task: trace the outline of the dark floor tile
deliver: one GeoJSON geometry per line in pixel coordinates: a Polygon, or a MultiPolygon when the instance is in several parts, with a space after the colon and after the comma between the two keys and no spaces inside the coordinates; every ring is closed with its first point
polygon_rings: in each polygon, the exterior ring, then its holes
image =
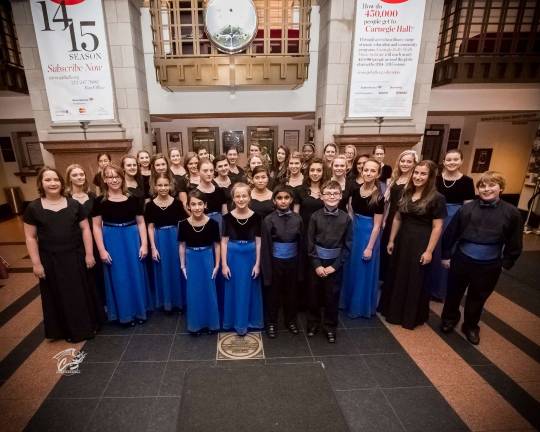
{"type": "Polygon", "coordinates": [[[28,424],[25,429],[26,432],[34,432],[53,431],[58,432],[62,431],[71,432],[84,430],[99,400],[97,399],[49,399],[45,400],[28,424]]]}
{"type": "Polygon", "coordinates": [[[181,399],[178,397],[157,397],[152,410],[150,421],[147,428],[147,432],[175,432],[177,429],[177,425],[181,399]]]}
{"type": "Polygon", "coordinates": [[[420,387],[412,388],[406,388],[382,389],[403,425],[404,425],[407,431],[428,431],[447,432],[468,431],[467,427],[435,388],[420,387]]]}
{"type": "Polygon", "coordinates": [[[147,429],[154,404],[155,398],[103,398],[100,402],[92,419],[85,432],[117,432],[121,431],[138,432],[146,431],[147,429]]]}
{"type": "Polygon", "coordinates": [[[178,317],[177,326],[175,332],[180,334],[184,333],[187,334],[188,332],[186,322],[186,314],[185,313],[178,315],[178,317]]]}
{"type": "Polygon", "coordinates": [[[350,338],[353,342],[360,354],[391,353],[403,352],[403,350],[399,344],[386,328],[382,327],[383,328],[362,328],[346,330],[350,338]]]}
{"type": "Polygon", "coordinates": [[[165,371],[163,375],[159,392],[159,396],[181,396],[182,392],[185,374],[187,371],[195,368],[206,367],[211,367],[215,366],[215,361],[168,361],[166,365],[165,371]]]}
{"type": "Polygon", "coordinates": [[[374,378],[363,359],[362,356],[339,356],[337,357],[323,357],[320,359],[325,369],[327,375],[334,390],[348,390],[370,388],[376,387],[377,383],[374,378]]]}
{"type": "Polygon", "coordinates": [[[144,324],[135,326],[134,334],[174,334],[176,330],[179,317],[177,313],[169,314],[160,311],[156,311],[149,316],[148,320],[144,324]]]}
{"type": "Polygon", "coordinates": [[[129,326],[121,324],[117,322],[108,322],[103,324],[98,334],[101,335],[131,335],[134,331],[134,327],[129,326]]]}
{"type": "Polygon", "coordinates": [[[280,332],[277,338],[273,339],[268,338],[264,333],[263,336],[263,342],[265,358],[284,357],[295,357],[310,356],[309,347],[303,332],[301,332],[297,335],[294,335],[288,332],[280,332]]]}
{"type": "Polygon", "coordinates": [[[117,366],[117,362],[111,363],[90,363],[82,362],[79,367],[80,373],[72,375],[63,376],[48,396],[50,398],[70,398],[93,397],[100,397],[102,394],[114,371],[117,366]]]}
{"type": "Polygon", "coordinates": [[[161,380],[166,364],[165,362],[120,362],[105,392],[105,397],[133,397],[154,396],[158,395],[161,380]]]}
{"type": "Polygon", "coordinates": [[[540,294],[539,290],[525,284],[510,276],[508,276],[503,272],[495,289],[500,294],[534,314],[540,317],[540,294]]]}
{"type": "Polygon", "coordinates": [[[337,398],[351,431],[352,432],[362,432],[366,431],[375,432],[379,431],[384,432],[402,432],[404,430],[395,414],[382,393],[377,389],[367,389],[363,390],[343,391],[336,392],[337,398]]]}
{"type": "Polygon", "coordinates": [[[310,338],[307,338],[312,353],[314,357],[340,355],[351,355],[358,354],[358,352],[348,335],[346,330],[338,330],[337,333],[336,343],[332,344],[328,342],[323,331],[310,338]]]}
{"type": "Polygon", "coordinates": [[[168,360],[169,354],[174,335],[133,335],[127,348],[122,358],[122,361],[164,361],[168,360]]]}
{"type": "Polygon", "coordinates": [[[173,343],[170,360],[215,360],[217,347],[217,335],[208,335],[194,336],[187,334],[176,334],[173,343]]]}
{"type": "Polygon", "coordinates": [[[278,364],[293,364],[310,363],[314,363],[315,361],[313,357],[309,356],[310,357],[284,357],[268,358],[265,360],[265,364],[269,365],[278,364]]]}
{"type": "Polygon", "coordinates": [[[390,388],[395,387],[424,386],[431,386],[430,382],[422,372],[410,358],[406,353],[393,353],[391,354],[375,354],[362,356],[368,367],[374,376],[377,383],[382,387],[386,387],[390,388]]]}
{"type": "Polygon", "coordinates": [[[540,404],[535,398],[530,395],[507,375],[494,365],[482,365],[473,367],[484,379],[516,409],[536,430],[540,430],[540,404]]]}
{"type": "Polygon", "coordinates": [[[99,362],[115,362],[119,361],[128,344],[129,340],[131,336],[96,336],[94,339],[87,341],[83,347],[83,351],[87,353],[84,363],[99,362]]]}
{"type": "Polygon", "coordinates": [[[340,327],[349,329],[350,328],[364,328],[379,327],[383,327],[383,325],[379,318],[375,316],[371,318],[358,318],[352,319],[348,317],[346,313],[340,311],[340,327]]]}
{"type": "Polygon", "coordinates": [[[230,368],[245,368],[253,366],[257,366],[262,367],[266,364],[264,359],[246,359],[244,360],[220,360],[216,362],[216,367],[232,369],[230,368]]]}

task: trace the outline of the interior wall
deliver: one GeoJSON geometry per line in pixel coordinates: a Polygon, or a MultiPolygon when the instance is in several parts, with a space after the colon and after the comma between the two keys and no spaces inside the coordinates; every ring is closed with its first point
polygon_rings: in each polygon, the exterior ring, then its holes
{"type": "MultiPolygon", "coordinates": [[[[19,171],[19,167],[17,162],[5,162],[0,154],[0,204],[6,203],[3,187],[20,187],[25,201],[30,201],[38,197],[35,185],[35,177],[28,177],[26,183],[23,183],[14,173],[19,171]]],[[[12,132],[19,132],[32,131],[37,133],[36,130],[35,124],[31,123],[12,123],[8,124],[0,124],[0,136],[8,136],[11,137],[12,132]]],[[[17,158],[17,150],[14,148],[16,156],[17,158]]],[[[11,144],[15,147],[16,143],[11,144]]]]}
{"type": "Polygon", "coordinates": [[[182,132],[182,147],[184,156],[189,151],[188,134],[188,128],[197,127],[219,127],[220,141],[222,146],[222,132],[227,131],[244,131],[244,146],[245,152],[240,154],[240,163],[243,164],[246,160],[246,154],[249,150],[247,147],[247,126],[278,126],[278,144],[282,144],[285,130],[299,130],[299,151],[305,140],[305,126],[314,124],[314,120],[296,120],[291,118],[281,117],[255,117],[253,118],[213,118],[191,119],[176,119],[169,122],[152,122],[152,128],[159,128],[161,141],[163,151],[166,147],[166,132],[182,132]]]}
{"type": "Polygon", "coordinates": [[[311,14],[310,41],[310,63],[308,73],[308,78],[299,88],[292,90],[242,90],[238,88],[219,90],[205,90],[191,91],[187,90],[170,92],[160,86],[156,79],[153,57],[154,53],[152,42],[151,22],[149,8],[141,8],[141,14],[142,32],[149,104],[151,114],[174,114],[254,112],[296,112],[315,111],[315,106],[318,56],[319,6],[312,6],[311,14]]]}

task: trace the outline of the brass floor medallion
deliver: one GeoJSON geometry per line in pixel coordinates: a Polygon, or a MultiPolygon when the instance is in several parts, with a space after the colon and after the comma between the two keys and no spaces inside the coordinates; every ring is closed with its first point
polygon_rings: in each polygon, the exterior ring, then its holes
{"type": "Polygon", "coordinates": [[[258,359],[264,359],[264,353],[262,337],[260,332],[251,332],[243,336],[239,336],[235,333],[219,333],[217,344],[217,360],[235,360],[258,359]]]}

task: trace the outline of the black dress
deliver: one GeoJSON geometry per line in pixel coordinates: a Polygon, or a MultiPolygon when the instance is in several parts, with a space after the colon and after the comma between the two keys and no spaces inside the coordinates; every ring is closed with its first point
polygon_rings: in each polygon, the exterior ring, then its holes
{"type": "Polygon", "coordinates": [[[31,202],[24,213],[24,222],[37,228],[40,259],[45,271],[45,278],[40,280],[40,288],[44,320],[45,337],[52,339],[65,339],[72,342],[93,338],[104,319],[104,311],[94,287],[90,282],[90,276],[85,263],[85,253],[79,223],[87,217],[81,205],[71,198],[67,198],[67,207],[58,211],[44,210],[40,198],[31,202]]]}
{"type": "Polygon", "coordinates": [[[387,247],[391,232],[393,220],[398,208],[398,204],[404,191],[405,184],[399,184],[395,183],[391,186],[388,207],[388,211],[381,237],[380,248],[380,280],[385,281],[387,274],[390,260],[390,256],[387,252],[387,247]]]}
{"type": "Polygon", "coordinates": [[[406,209],[400,206],[401,225],[396,239],[388,276],[383,288],[379,306],[379,310],[389,323],[400,324],[405,328],[410,329],[427,321],[429,314],[429,302],[430,298],[429,281],[431,264],[425,265],[420,265],[420,258],[428,245],[432,229],[432,220],[437,219],[444,219],[446,215],[446,205],[444,197],[437,192],[435,196],[427,206],[425,212],[421,212],[416,203],[409,203],[406,209]]]}
{"type": "Polygon", "coordinates": [[[263,220],[266,216],[274,211],[274,207],[273,200],[271,199],[260,201],[254,198],[252,198],[249,203],[249,208],[252,210],[263,220]]]}

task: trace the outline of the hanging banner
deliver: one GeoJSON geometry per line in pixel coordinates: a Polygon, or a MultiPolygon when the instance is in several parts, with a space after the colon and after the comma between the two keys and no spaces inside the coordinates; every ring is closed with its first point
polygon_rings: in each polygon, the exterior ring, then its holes
{"type": "Polygon", "coordinates": [[[425,0],[358,0],[356,6],[355,29],[353,41],[353,55],[349,93],[348,118],[374,117],[410,117],[411,113],[422,32],[425,0]]]}
{"type": "Polygon", "coordinates": [[[101,0],[30,0],[33,20],[52,120],[54,122],[105,120],[114,119],[113,93],[107,41],[106,37],[102,4],[101,0]]]}

